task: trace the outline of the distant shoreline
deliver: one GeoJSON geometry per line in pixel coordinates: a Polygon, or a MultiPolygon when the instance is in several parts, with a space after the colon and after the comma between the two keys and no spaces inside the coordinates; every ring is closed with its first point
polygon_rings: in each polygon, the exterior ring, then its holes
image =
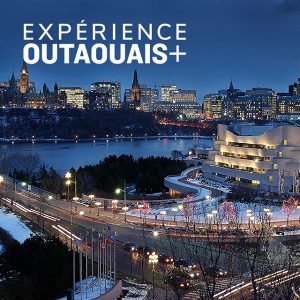
{"type": "Polygon", "coordinates": [[[0,144],[13,144],[36,143],[77,143],[82,142],[80,143],[111,141],[130,140],[128,141],[135,140],[152,140],[169,138],[170,139],[205,139],[209,140],[214,138],[215,136],[188,135],[166,135],[146,136],[148,135],[140,136],[124,136],[119,136],[112,137],[94,138],[64,138],[66,139],[60,138],[28,138],[24,139],[10,138],[0,138],[0,144]]]}

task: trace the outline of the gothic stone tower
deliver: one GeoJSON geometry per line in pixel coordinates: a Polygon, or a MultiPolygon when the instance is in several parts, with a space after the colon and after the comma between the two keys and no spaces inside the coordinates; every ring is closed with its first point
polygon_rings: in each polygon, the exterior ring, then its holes
{"type": "Polygon", "coordinates": [[[134,73],[134,77],[132,85],[132,99],[135,108],[139,108],[140,106],[141,97],[141,93],[140,86],[138,82],[137,70],[135,70],[134,73]]]}
{"type": "Polygon", "coordinates": [[[28,73],[27,66],[24,60],[23,59],[22,69],[21,67],[20,76],[20,90],[21,94],[23,94],[27,93],[28,89],[28,85],[29,79],[28,73]]]}

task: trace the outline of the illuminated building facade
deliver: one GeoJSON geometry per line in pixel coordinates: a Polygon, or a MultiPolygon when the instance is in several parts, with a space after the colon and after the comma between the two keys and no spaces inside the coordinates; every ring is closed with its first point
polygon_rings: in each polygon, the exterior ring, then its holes
{"type": "Polygon", "coordinates": [[[233,125],[218,125],[218,131],[217,138],[213,144],[213,149],[209,151],[208,158],[203,164],[203,177],[221,182],[231,182],[258,187],[260,190],[279,193],[288,192],[292,192],[299,193],[300,171],[300,127],[285,126],[281,126],[277,123],[272,123],[262,126],[257,126],[250,123],[246,124],[240,123],[233,125]]]}
{"type": "Polygon", "coordinates": [[[194,90],[185,90],[177,89],[179,90],[174,90],[170,91],[170,102],[176,103],[181,102],[196,102],[196,91],[194,90]]]}
{"type": "Polygon", "coordinates": [[[79,87],[62,87],[60,88],[59,89],[59,94],[64,94],[66,98],[65,102],[67,106],[69,106],[79,108],[83,108],[85,101],[85,90],[79,87]]]}
{"type": "Polygon", "coordinates": [[[102,82],[98,82],[91,84],[91,90],[89,94],[89,98],[90,104],[91,107],[97,109],[119,109],[120,107],[120,82],[106,81],[100,81],[102,82]]]}
{"type": "Polygon", "coordinates": [[[166,102],[167,102],[171,101],[170,97],[170,93],[171,91],[175,91],[177,90],[177,86],[173,84],[174,85],[163,84],[160,89],[161,95],[161,99],[159,100],[166,102]]]}
{"type": "Polygon", "coordinates": [[[224,96],[220,94],[210,94],[204,96],[203,108],[204,118],[209,119],[221,119],[223,115],[223,106],[224,96]]]}
{"type": "Polygon", "coordinates": [[[198,119],[202,111],[202,108],[200,104],[195,102],[179,102],[175,103],[171,102],[167,102],[159,101],[157,104],[157,110],[163,112],[170,114],[175,114],[184,116],[188,119],[198,119]]]}
{"type": "Polygon", "coordinates": [[[158,97],[158,89],[154,88],[154,89],[149,87],[148,88],[146,84],[142,85],[141,83],[140,87],[141,95],[141,101],[140,108],[142,111],[149,112],[155,111],[157,105],[158,97]]]}
{"type": "Polygon", "coordinates": [[[20,73],[20,90],[21,94],[24,94],[28,92],[29,82],[29,76],[26,64],[24,60],[22,66],[20,73]]]}

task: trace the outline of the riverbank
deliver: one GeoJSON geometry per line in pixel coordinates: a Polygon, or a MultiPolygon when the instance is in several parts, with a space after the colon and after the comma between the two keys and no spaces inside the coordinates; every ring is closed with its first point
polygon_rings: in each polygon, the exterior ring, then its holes
{"type": "Polygon", "coordinates": [[[150,136],[146,135],[142,136],[129,136],[117,135],[113,137],[106,136],[108,137],[104,137],[96,138],[98,137],[84,138],[82,139],[78,137],[73,139],[67,138],[38,138],[34,137],[22,139],[16,138],[0,138],[0,144],[12,144],[19,143],[17,144],[28,143],[74,143],[83,142],[83,143],[100,142],[115,141],[122,140],[129,141],[140,140],[175,139],[192,139],[196,140],[203,139],[210,140],[214,138],[214,136],[190,135],[154,135],[150,136]]]}

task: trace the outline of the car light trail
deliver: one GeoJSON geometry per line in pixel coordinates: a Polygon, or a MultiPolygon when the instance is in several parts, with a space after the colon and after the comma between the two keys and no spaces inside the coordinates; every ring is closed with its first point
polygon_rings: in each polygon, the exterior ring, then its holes
{"type": "Polygon", "coordinates": [[[57,227],[65,232],[76,239],[80,241],[81,241],[81,238],[80,238],[65,228],[60,225],[57,225],[57,227]]]}
{"type": "Polygon", "coordinates": [[[47,214],[41,212],[33,209],[29,209],[22,205],[8,198],[2,198],[6,203],[11,204],[19,209],[24,212],[31,213],[38,215],[46,219],[56,222],[56,221],[60,221],[60,219],[47,214]]]}
{"type": "Polygon", "coordinates": [[[214,295],[214,297],[217,297],[227,292],[232,290],[233,289],[234,289],[239,286],[245,283],[243,282],[242,282],[238,284],[222,291],[214,295]]]}
{"type": "Polygon", "coordinates": [[[60,232],[67,237],[73,241],[75,239],[69,235],[59,228],[57,226],[53,225],[52,226],[52,227],[60,232]]]}

